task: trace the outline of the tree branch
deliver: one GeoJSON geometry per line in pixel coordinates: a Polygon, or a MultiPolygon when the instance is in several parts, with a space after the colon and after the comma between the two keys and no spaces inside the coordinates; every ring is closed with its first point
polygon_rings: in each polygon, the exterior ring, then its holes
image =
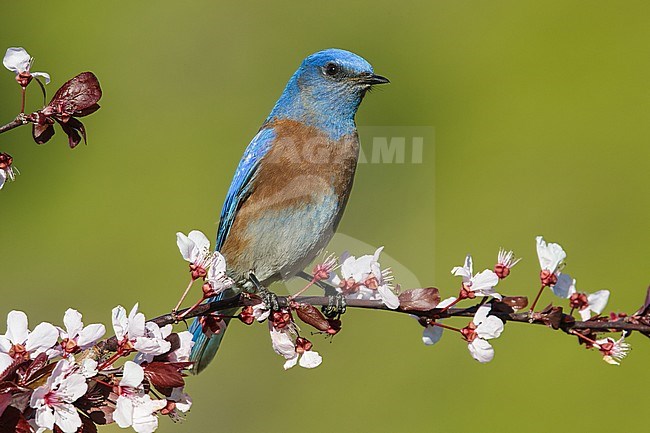
{"type": "Polygon", "coordinates": [[[21,126],[25,125],[29,123],[26,118],[27,117],[23,114],[19,114],[14,120],[9,123],[2,126],[0,126],[0,134],[21,126]]]}
{"type": "MultiPolygon", "coordinates": [[[[588,321],[576,321],[571,315],[563,313],[560,307],[548,307],[544,311],[519,313],[512,311],[499,311],[499,308],[493,309],[490,314],[498,317],[505,322],[513,322],[536,325],[545,325],[555,330],[561,330],[569,335],[574,331],[610,332],[625,331],[637,331],[646,336],[650,335],[650,326],[640,322],[636,316],[627,317],[614,321],[608,320],[603,317],[597,317],[588,321]]],[[[404,310],[400,308],[393,310],[388,308],[379,300],[368,300],[346,299],[346,307],[385,311],[406,314],[426,319],[442,319],[454,317],[473,317],[480,304],[465,308],[450,308],[446,310],[439,308],[423,311],[404,310]]],[[[255,305],[260,302],[246,294],[239,294],[229,298],[200,305],[186,315],[183,319],[189,319],[228,309],[255,305]]],[[[287,296],[277,297],[279,307],[288,307],[291,301],[301,304],[308,304],[314,306],[328,306],[332,302],[329,296],[301,296],[292,300],[287,296]]],[[[168,313],[149,320],[161,326],[178,323],[172,314],[168,313]]],[[[103,350],[113,351],[117,350],[117,341],[114,336],[103,342],[101,346],[103,350]]],[[[182,314],[188,309],[180,310],[177,314],[182,314]]],[[[506,309],[510,308],[501,303],[497,303],[506,309]]]]}

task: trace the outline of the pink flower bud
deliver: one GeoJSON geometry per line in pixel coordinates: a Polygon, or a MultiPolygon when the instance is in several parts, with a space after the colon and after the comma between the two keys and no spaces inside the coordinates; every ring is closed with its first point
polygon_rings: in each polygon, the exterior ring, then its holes
{"type": "Polygon", "coordinates": [[[542,285],[547,286],[552,286],[557,283],[557,275],[554,273],[548,270],[545,269],[540,272],[540,278],[542,285]]]}

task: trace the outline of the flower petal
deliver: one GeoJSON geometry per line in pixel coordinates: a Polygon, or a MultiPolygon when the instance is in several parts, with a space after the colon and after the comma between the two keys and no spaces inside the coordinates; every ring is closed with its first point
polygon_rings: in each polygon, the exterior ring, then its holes
{"type": "Polygon", "coordinates": [[[546,243],[541,235],[536,238],[537,252],[540,264],[541,270],[547,270],[551,272],[555,272],[558,266],[566,257],[566,253],[560,245],[556,243],[546,243]]]}
{"type": "Polygon", "coordinates": [[[165,407],[167,404],[167,400],[152,400],[149,395],[145,395],[140,397],[134,407],[133,420],[132,427],[136,433],[151,433],[157,429],[158,425],[158,419],[153,413],[165,407]]]}
{"type": "Polygon", "coordinates": [[[84,350],[91,346],[105,334],[106,330],[104,324],[91,324],[80,330],[79,337],[77,341],[77,345],[83,350],[84,350]]]}
{"type": "Polygon", "coordinates": [[[54,426],[55,418],[53,410],[47,406],[43,405],[37,409],[35,417],[35,422],[38,427],[44,428],[52,430],[54,426]]]}
{"type": "Polygon", "coordinates": [[[55,424],[65,433],[75,433],[82,423],[79,414],[76,409],[72,404],[66,403],[68,404],[58,404],[54,411],[55,420],[55,424]]]}
{"type": "Polygon", "coordinates": [[[498,318],[494,316],[488,316],[481,324],[477,326],[476,331],[477,335],[482,339],[489,339],[498,338],[501,334],[504,329],[504,325],[502,321],[498,318]]]}
{"type": "Polygon", "coordinates": [[[471,279],[473,271],[473,261],[471,255],[468,254],[465,259],[464,265],[461,267],[454,267],[451,272],[455,276],[462,276],[463,282],[467,282],[471,279]]]}
{"type": "Polygon", "coordinates": [[[133,346],[138,351],[146,354],[157,355],[161,355],[167,352],[171,349],[171,344],[167,341],[162,339],[156,338],[142,337],[138,337],[135,342],[133,346]]]}
{"type": "Polygon", "coordinates": [[[576,292],[576,280],[571,278],[568,274],[560,273],[557,277],[557,282],[552,286],[552,290],[555,295],[561,298],[567,299],[576,292]]]}
{"type": "Polygon", "coordinates": [[[450,297],[441,301],[436,307],[437,308],[442,309],[440,308],[444,308],[450,305],[454,302],[455,302],[457,298],[455,297],[450,297]]]}
{"type": "Polygon", "coordinates": [[[0,374],[6,370],[13,362],[13,358],[7,354],[5,353],[0,353],[0,374]]]}
{"type": "Polygon", "coordinates": [[[588,296],[588,303],[591,310],[597,314],[600,314],[605,308],[607,304],[610,294],[609,290],[601,290],[589,295],[588,296]]]}
{"type": "Polygon", "coordinates": [[[126,310],[122,306],[118,305],[117,307],[113,308],[112,313],[112,321],[113,327],[116,337],[118,341],[123,339],[127,332],[128,324],[128,319],[126,314],[126,310]]]}
{"type": "Polygon", "coordinates": [[[32,76],[37,77],[41,77],[44,79],[45,83],[45,84],[49,84],[51,80],[50,76],[48,73],[42,72],[31,72],[32,76]]]}
{"type": "Polygon", "coordinates": [[[28,320],[25,312],[13,310],[14,311],[9,312],[7,318],[7,329],[5,337],[9,339],[12,344],[24,344],[28,337],[29,332],[28,329],[28,320]]]}
{"type": "Polygon", "coordinates": [[[276,353],[280,355],[285,357],[285,359],[290,359],[296,356],[295,344],[289,335],[285,332],[279,331],[274,328],[270,324],[270,334],[273,348],[276,353]]]}
{"type": "Polygon", "coordinates": [[[322,358],[319,353],[312,350],[304,352],[300,358],[299,363],[301,367],[310,369],[319,366],[322,362],[322,358]]]}
{"type": "Polygon", "coordinates": [[[210,250],[210,242],[204,233],[198,230],[193,230],[188,234],[188,238],[193,242],[196,247],[201,250],[210,250]]]}
{"type": "Polygon", "coordinates": [[[492,296],[500,300],[502,296],[494,291],[494,287],[498,284],[499,280],[498,276],[492,270],[487,269],[477,274],[471,278],[471,291],[478,295],[487,296],[492,296]]]}
{"type": "Polygon", "coordinates": [[[28,336],[25,347],[27,351],[36,355],[46,351],[56,344],[59,336],[59,332],[51,323],[43,322],[36,326],[32,332],[28,336]]]}
{"type": "Polygon", "coordinates": [[[476,360],[482,363],[488,362],[492,360],[494,356],[494,350],[489,342],[480,338],[475,338],[472,342],[468,344],[468,349],[472,357],[476,360]]]}
{"type": "Polygon", "coordinates": [[[397,309],[400,305],[399,299],[387,284],[381,286],[377,289],[380,296],[384,305],[386,305],[390,309],[397,309]]]}
{"type": "Polygon", "coordinates": [[[73,338],[79,335],[83,327],[82,316],[77,310],[70,308],[65,312],[63,321],[69,338],[73,338]]]}
{"type": "Polygon", "coordinates": [[[123,396],[119,396],[117,400],[115,411],[113,413],[113,420],[117,423],[119,427],[124,428],[131,426],[133,422],[133,414],[134,410],[133,403],[130,398],[123,396]]]}
{"type": "Polygon", "coordinates": [[[142,367],[132,361],[126,361],[124,365],[123,373],[123,377],[120,381],[120,386],[135,388],[139,387],[142,382],[144,378],[144,371],[142,367]]]}
{"type": "Polygon", "coordinates": [[[194,246],[194,242],[190,240],[187,236],[180,232],[177,232],[176,237],[177,235],[177,245],[182,256],[186,261],[191,261],[191,253],[194,246]]]}
{"type": "Polygon", "coordinates": [[[422,336],[422,340],[425,345],[433,345],[437,343],[441,339],[443,332],[443,328],[438,326],[427,326],[423,331],[422,336]]]}
{"type": "Polygon", "coordinates": [[[6,53],[3,59],[3,65],[9,70],[18,74],[21,72],[28,71],[30,66],[31,58],[24,48],[20,47],[12,47],[7,49],[6,53]]]}
{"type": "Polygon", "coordinates": [[[292,357],[287,359],[283,366],[284,370],[287,370],[295,366],[298,362],[299,355],[297,353],[292,357]]]}
{"type": "Polygon", "coordinates": [[[128,325],[127,332],[130,340],[132,340],[145,335],[145,317],[143,313],[138,312],[139,305],[140,304],[136,303],[129,314],[128,321],[128,325]]]}

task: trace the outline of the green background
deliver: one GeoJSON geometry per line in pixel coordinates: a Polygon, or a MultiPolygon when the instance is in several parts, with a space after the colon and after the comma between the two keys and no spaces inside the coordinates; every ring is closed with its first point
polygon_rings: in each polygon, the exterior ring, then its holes
{"type": "MultiPolygon", "coordinates": [[[[169,311],[186,283],[187,271],[175,245],[175,232],[197,228],[214,237],[220,207],[239,157],[303,57],[326,47],[342,47],[362,55],[393,82],[365,98],[357,118],[359,126],[433,126],[436,140],[426,139],[422,164],[361,164],[351,199],[332,250],[370,253],[383,244],[400,282],[438,286],[446,297],[456,293],[459,282],[448,273],[470,251],[479,270],[492,265],[500,245],[525,258],[501,288],[504,293],[533,296],[538,284],[534,237],[540,233],[568,251],[567,272],[577,278],[579,290],[611,289],[609,310],[633,312],[642,304],[648,282],[650,157],[650,4],[645,1],[462,1],[400,2],[378,0],[362,2],[176,2],[4,2],[2,13],[2,46],[24,46],[36,60],[32,70],[51,73],[50,95],[67,79],[86,69],[97,73],[104,91],[100,111],[85,119],[90,143],[71,151],[60,128],[50,144],[35,146],[27,126],[0,136],[0,150],[11,153],[22,175],[0,192],[1,318],[12,308],[27,311],[33,326],[42,319],[60,324],[66,307],[79,308],[87,322],[109,323],[112,306],[139,303],[149,317],[169,311]]],[[[484,366],[473,361],[459,337],[447,333],[436,347],[422,346],[419,326],[409,317],[351,310],[345,317],[343,331],[330,342],[314,335],[313,341],[325,360],[318,369],[282,371],[282,359],[272,352],[265,326],[246,327],[238,323],[230,327],[216,363],[186,386],[196,402],[183,425],[162,418],[159,432],[360,431],[518,432],[556,429],[593,432],[635,429],[647,425],[649,341],[638,334],[629,339],[634,349],[621,367],[612,367],[568,337],[544,328],[511,324],[496,342],[496,360],[484,366]]],[[[0,75],[0,120],[10,121],[19,109],[19,90],[10,71],[0,75]]],[[[39,108],[37,87],[29,87],[29,108],[39,108]]],[[[556,300],[546,292],[542,304],[556,300]]]]}

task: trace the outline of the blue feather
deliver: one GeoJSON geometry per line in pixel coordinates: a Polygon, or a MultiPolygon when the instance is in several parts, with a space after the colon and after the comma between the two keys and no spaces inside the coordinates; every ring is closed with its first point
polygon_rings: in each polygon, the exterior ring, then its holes
{"type": "Polygon", "coordinates": [[[242,158],[239,163],[227,194],[221,213],[215,248],[218,251],[222,248],[236,215],[238,207],[247,194],[253,178],[261,160],[270,148],[272,143],[275,138],[275,132],[269,128],[262,128],[247,147],[242,158]]]}
{"type": "MultiPolygon", "coordinates": [[[[247,147],[237,168],[226,197],[222,210],[218,229],[215,249],[219,251],[222,247],[233,223],[240,203],[245,199],[260,162],[271,146],[275,138],[275,132],[270,128],[262,128],[247,147]]],[[[192,369],[193,373],[197,374],[205,368],[214,357],[225,333],[225,329],[219,334],[209,337],[204,334],[199,320],[195,319],[188,330],[193,334],[194,344],[191,351],[190,360],[195,363],[192,369]]],[[[212,302],[222,299],[225,294],[222,293],[205,301],[212,302]]],[[[233,312],[220,312],[230,316],[233,312]]]]}

